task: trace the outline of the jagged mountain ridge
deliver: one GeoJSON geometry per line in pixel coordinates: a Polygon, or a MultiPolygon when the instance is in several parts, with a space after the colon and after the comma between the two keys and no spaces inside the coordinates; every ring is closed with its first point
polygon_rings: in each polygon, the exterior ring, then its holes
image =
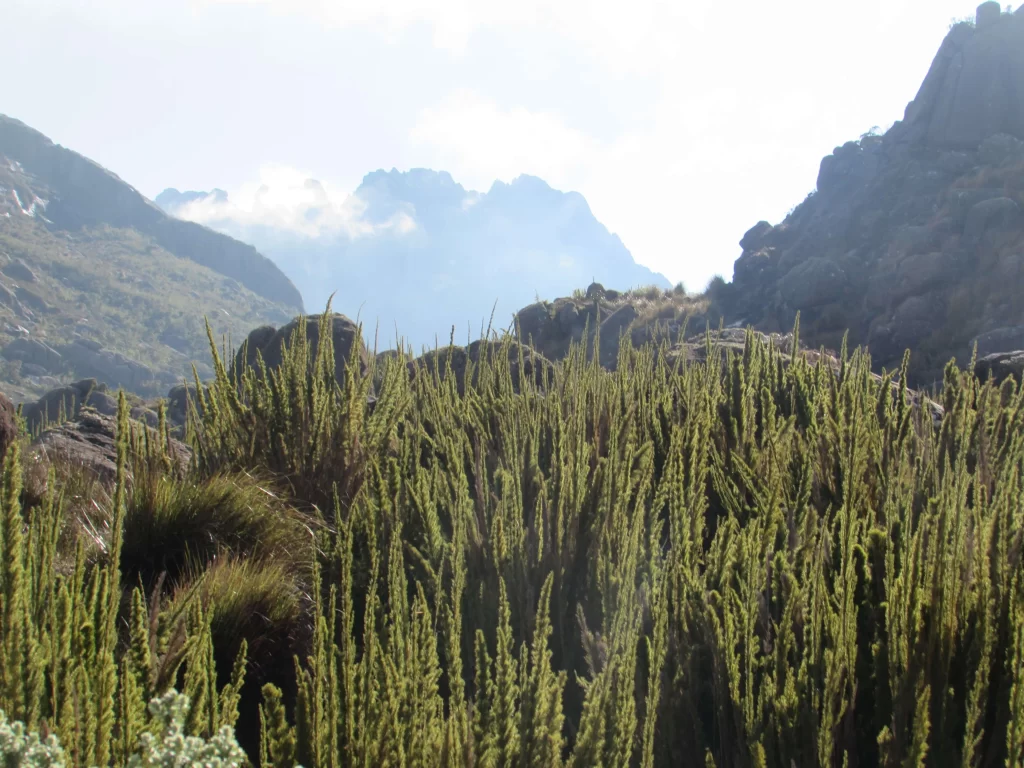
{"type": "Polygon", "coordinates": [[[564,295],[595,280],[623,288],[652,284],[665,288],[671,285],[665,277],[635,262],[621,240],[598,222],[581,194],[555,190],[539,178],[523,175],[509,183],[497,182],[485,193],[467,190],[446,172],[423,169],[369,172],[346,204],[356,213],[342,225],[336,223],[339,208],[313,179],[304,182],[311,201],[303,211],[302,232],[235,218],[229,205],[219,205],[211,195],[196,202],[194,192],[164,191],[155,200],[172,214],[198,220],[257,246],[277,262],[300,288],[308,308],[320,309],[335,292],[334,307],[353,317],[359,315],[370,340],[379,319],[382,347],[392,343],[396,328],[414,348],[447,342],[453,324],[457,340],[477,336],[495,309],[495,326],[506,327],[513,313],[536,298],[564,295]]]}
{"type": "Polygon", "coordinates": [[[790,330],[799,310],[804,341],[837,350],[848,328],[850,345],[867,345],[877,368],[897,369],[905,349],[911,349],[913,381],[931,385],[942,377],[942,369],[952,357],[965,366],[977,341],[979,356],[1024,347],[1024,149],[1024,7],[1011,14],[992,2],[980,5],[975,22],[956,23],[945,38],[920,89],[901,120],[883,135],[869,135],[843,145],[822,160],[815,191],[776,226],[762,220],[743,236],[732,282],[725,289],[726,322],[749,323],[766,332],[790,330]]]}

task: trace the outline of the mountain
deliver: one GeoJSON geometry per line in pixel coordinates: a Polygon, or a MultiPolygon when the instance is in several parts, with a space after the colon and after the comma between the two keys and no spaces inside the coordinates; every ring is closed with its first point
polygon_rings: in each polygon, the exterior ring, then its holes
{"type": "Polygon", "coordinates": [[[454,324],[457,338],[477,337],[495,309],[495,326],[506,327],[513,312],[538,297],[564,295],[595,280],[623,289],[644,285],[671,286],[665,277],[635,263],[622,241],[597,221],[581,194],[554,190],[541,179],[523,175],[508,183],[496,182],[486,194],[464,189],[447,172],[419,169],[402,172],[395,170],[368,173],[354,193],[341,202],[332,199],[321,183],[308,178],[294,191],[301,200],[286,221],[268,201],[274,190],[260,189],[252,212],[243,212],[221,193],[163,191],[155,201],[173,215],[203,223],[254,245],[272,258],[298,286],[308,307],[319,311],[335,292],[334,307],[353,317],[359,315],[370,343],[379,320],[381,348],[393,342],[396,328],[415,349],[447,342],[454,324]]]}
{"type": "Polygon", "coordinates": [[[801,336],[807,344],[838,349],[848,328],[850,346],[867,345],[876,368],[898,369],[905,349],[912,349],[911,378],[925,385],[941,380],[946,363],[953,357],[966,365],[977,342],[979,356],[1024,348],[1024,120],[1024,7],[1010,14],[991,1],[980,6],[975,20],[952,26],[916,96],[907,107],[903,118],[882,135],[867,135],[838,147],[822,160],[815,190],[777,226],[762,220],[743,236],[731,283],[723,289],[726,322],[749,323],[764,331],[788,331],[799,310],[801,336]]]}
{"type": "Polygon", "coordinates": [[[223,275],[237,280],[255,293],[277,303],[301,309],[302,301],[296,289],[272,263],[251,247],[205,228],[170,217],[114,174],[79,154],[54,144],[39,132],[14,119],[0,115],[0,152],[48,189],[47,218],[59,229],[71,230],[100,225],[131,229],[149,237],[160,247],[177,256],[190,259],[223,275]]]}
{"type": "Polygon", "coordinates": [[[191,360],[198,360],[201,374],[212,372],[202,361],[210,359],[203,316],[208,316],[215,333],[240,338],[255,325],[284,321],[303,309],[299,293],[274,264],[247,245],[196,224],[174,220],[115,175],[81,155],[58,146],[19,121],[0,115],[0,355],[0,386],[18,402],[79,378],[94,378],[113,387],[124,386],[141,394],[161,394],[191,372],[191,360]]]}

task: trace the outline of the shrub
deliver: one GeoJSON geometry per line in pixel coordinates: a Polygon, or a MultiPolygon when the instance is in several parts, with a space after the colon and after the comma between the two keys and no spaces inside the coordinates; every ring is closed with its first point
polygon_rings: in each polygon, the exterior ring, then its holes
{"type": "MultiPolygon", "coordinates": [[[[226,684],[216,605],[223,600],[228,621],[256,604],[283,605],[268,562],[246,554],[246,563],[214,560],[192,594],[175,599],[178,622],[156,621],[140,589],[132,591],[130,611],[121,606],[118,558],[87,566],[83,554],[69,577],[52,574],[53,523],[59,508],[20,509],[16,463],[9,457],[0,502],[1,707],[26,723],[53,722],[72,765],[93,765],[130,755],[155,721],[142,703],[163,691],[151,669],[170,653],[191,703],[183,731],[207,738],[255,703],[260,719],[259,758],[263,765],[722,765],[1019,765],[1024,755],[1024,578],[1021,549],[1024,442],[1024,390],[1011,380],[998,386],[948,365],[938,405],[903,388],[909,357],[897,375],[874,376],[866,353],[844,349],[835,361],[801,352],[796,341],[785,354],[748,331],[742,346],[721,346],[710,333],[702,359],[670,364],[651,347],[622,346],[615,371],[603,370],[579,343],[544,382],[523,381],[517,393],[508,356],[484,356],[461,392],[451,376],[408,374],[391,365],[371,413],[359,374],[335,381],[328,344],[272,376],[249,371],[234,379],[222,372],[192,420],[198,478],[270,466],[297,489],[330,500],[302,604],[311,635],[285,686],[244,687],[241,650],[226,684]]],[[[110,552],[120,552],[125,493],[122,469],[113,504],[110,552]]]]}
{"type": "MultiPolygon", "coordinates": [[[[154,731],[141,734],[139,751],[128,758],[128,768],[161,768],[165,766],[181,766],[202,765],[211,768],[239,768],[246,764],[246,755],[238,746],[231,728],[226,725],[208,740],[185,735],[184,726],[189,707],[189,698],[172,690],[150,702],[149,709],[155,721],[154,731]]],[[[51,733],[44,741],[35,733],[28,733],[22,722],[8,722],[5,714],[0,709],[0,755],[5,766],[19,766],[23,768],[64,768],[65,755],[57,737],[51,733]]]]}
{"type": "Polygon", "coordinates": [[[246,764],[246,755],[237,744],[232,729],[228,726],[224,726],[208,740],[186,735],[184,728],[190,704],[187,697],[172,690],[150,702],[149,709],[156,723],[155,733],[143,733],[140,738],[139,752],[128,759],[128,768],[160,768],[167,766],[201,765],[210,768],[239,768],[246,764]]]}
{"type": "Polygon", "coordinates": [[[179,481],[160,472],[146,472],[137,477],[125,511],[123,542],[121,554],[121,571],[126,581],[134,585],[140,577],[144,585],[151,586],[160,574],[166,573],[168,582],[173,584],[190,563],[202,569],[221,553],[280,563],[293,573],[308,572],[313,554],[313,521],[288,506],[269,484],[245,473],[216,475],[179,481]]]}
{"type": "Polygon", "coordinates": [[[51,733],[42,741],[37,733],[27,731],[23,722],[9,722],[4,712],[0,709],[0,759],[3,765],[21,768],[65,768],[65,755],[56,736],[51,733]]]}

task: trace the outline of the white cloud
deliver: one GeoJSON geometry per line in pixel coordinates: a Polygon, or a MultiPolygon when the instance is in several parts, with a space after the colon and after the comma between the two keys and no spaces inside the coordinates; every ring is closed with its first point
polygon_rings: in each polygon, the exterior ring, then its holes
{"type": "Polygon", "coordinates": [[[538,175],[554,186],[571,184],[602,149],[600,142],[569,126],[556,114],[530,111],[521,107],[503,110],[496,103],[464,89],[455,93],[436,105],[421,111],[409,135],[412,146],[428,155],[433,167],[448,170],[457,181],[471,188],[484,191],[497,179],[508,181],[521,174],[538,175]]]}
{"type": "Polygon", "coordinates": [[[192,215],[208,222],[214,216],[308,232],[367,233],[360,201],[348,199],[352,186],[325,187],[326,203],[304,185],[307,178],[353,178],[379,167],[448,169],[457,182],[478,190],[527,172],[585,196],[598,219],[621,237],[638,261],[696,288],[716,271],[729,276],[743,231],[761,218],[777,221],[813,187],[820,158],[834,146],[899,117],[924,75],[951,18],[974,9],[963,0],[866,0],[856,5],[808,0],[681,3],[664,0],[287,0],[189,0],[164,4],[96,0],[85,7],[73,0],[13,0],[19,35],[10,41],[17,58],[40,62],[30,83],[11,82],[7,101],[34,124],[47,109],[54,139],[88,154],[153,192],[167,183],[213,186],[248,176],[267,159],[313,169],[279,178],[273,169],[231,194],[227,211],[196,207],[192,215]],[[87,55],[107,68],[74,69],[73,62],[87,55]],[[200,141],[195,125],[212,126],[210,141],[200,141]]]}
{"type": "Polygon", "coordinates": [[[709,10],[701,8],[684,8],[683,4],[666,2],[624,3],[617,0],[561,0],[553,3],[548,0],[387,0],[383,2],[368,0],[190,0],[193,6],[242,4],[263,6],[277,13],[306,16],[337,27],[373,25],[393,42],[398,42],[405,31],[418,24],[432,28],[434,46],[454,54],[464,53],[473,35],[481,30],[506,29],[531,35],[550,34],[575,47],[579,53],[615,61],[618,75],[653,70],[675,56],[680,44],[679,35],[696,34],[706,22],[709,10]]]}
{"type": "Polygon", "coordinates": [[[180,218],[211,226],[229,223],[237,227],[268,227],[283,232],[306,237],[343,237],[354,240],[392,230],[404,235],[416,229],[415,219],[401,211],[383,223],[371,223],[364,218],[367,203],[337,185],[315,181],[310,174],[290,167],[277,165],[262,168],[257,179],[229,192],[227,202],[220,201],[211,196],[194,200],[173,212],[180,218]]]}

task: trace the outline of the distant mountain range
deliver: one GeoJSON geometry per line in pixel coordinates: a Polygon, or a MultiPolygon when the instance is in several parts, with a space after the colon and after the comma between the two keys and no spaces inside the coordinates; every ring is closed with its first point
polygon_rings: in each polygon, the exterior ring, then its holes
{"type": "Polygon", "coordinates": [[[221,190],[209,192],[164,190],[155,202],[175,217],[198,222],[252,245],[271,258],[299,289],[309,311],[320,311],[334,293],[333,308],[363,322],[365,335],[372,344],[375,326],[379,323],[379,348],[393,346],[397,330],[414,350],[447,343],[453,325],[457,341],[477,338],[494,310],[494,327],[506,327],[516,310],[537,299],[566,295],[597,280],[610,288],[624,289],[649,285],[670,288],[667,278],[635,262],[622,241],[600,224],[580,193],[556,191],[541,179],[524,175],[509,183],[496,182],[486,194],[464,189],[446,172],[423,169],[393,170],[368,173],[353,194],[333,200],[322,184],[312,179],[301,181],[286,210],[269,202],[276,190],[260,189],[252,206],[242,209],[221,190]]]}

